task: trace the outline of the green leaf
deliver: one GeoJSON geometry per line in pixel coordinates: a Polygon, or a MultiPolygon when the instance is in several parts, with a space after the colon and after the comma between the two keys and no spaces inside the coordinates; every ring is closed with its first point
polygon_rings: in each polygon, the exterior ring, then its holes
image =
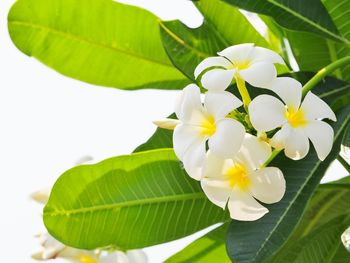
{"type": "Polygon", "coordinates": [[[265,47],[269,48],[269,44],[267,42],[241,13],[238,9],[227,4],[222,1],[214,0],[202,0],[194,3],[198,9],[202,13],[205,22],[217,32],[218,36],[223,42],[227,46],[237,44],[250,42],[254,43],[259,46],[265,47]]]}
{"type": "Polygon", "coordinates": [[[253,12],[259,13],[273,17],[275,21],[284,27],[289,29],[314,33],[319,35],[325,37],[350,45],[350,41],[339,33],[330,16],[320,0],[310,0],[306,1],[302,0],[295,0],[291,1],[287,0],[224,0],[228,3],[253,12]]]}
{"type": "MultiPolygon", "coordinates": [[[[316,71],[336,60],[346,56],[350,56],[350,46],[347,44],[337,43],[330,40],[327,40],[312,34],[292,31],[286,30],[286,35],[290,43],[294,55],[298,63],[300,70],[309,71],[316,71]]],[[[350,38],[350,23],[348,23],[350,17],[348,11],[350,8],[350,2],[346,0],[326,0],[323,2],[339,31],[349,42],[350,38]]],[[[333,73],[337,78],[345,80],[349,82],[350,80],[350,65],[346,65],[333,73]]]]}
{"type": "Polygon", "coordinates": [[[331,161],[335,159],[339,152],[341,138],[346,126],[350,121],[350,105],[337,112],[337,123],[332,123],[335,133],[335,143],[331,152],[324,162],[319,161],[313,148],[310,152],[307,157],[297,162],[290,159],[281,154],[274,159],[270,166],[281,167],[286,181],[286,192],[283,198],[279,203],[272,205],[267,205],[270,212],[261,219],[254,222],[249,222],[233,221],[230,226],[227,239],[227,246],[228,252],[232,260],[236,262],[264,262],[276,253],[291,234],[298,222],[305,209],[305,206],[323,176],[331,161]]]}
{"type": "Polygon", "coordinates": [[[172,149],[162,149],[108,159],[97,164],[78,166],[64,173],[55,184],[43,214],[46,229],[58,240],[70,246],[87,249],[112,246],[122,249],[128,249],[139,248],[169,241],[188,235],[213,224],[227,220],[228,214],[208,200],[202,191],[199,183],[188,176],[182,168],[172,149]]]}
{"type": "MultiPolygon", "coordinates": [[[[308,234],[331,220],[343,215],[349,214],[350,210],[350,204],[348,200],[350,193],[350,178],[349,176],[336,181],[319,185],[315,193],[307,207],[305,212],[297,228],[280,251],[269,262],[273,263],[282,262],[288,259],[287,255],[291,253],[290,248],[295,253],[294,246],[308,234]]],[[[225,240],[228,224],[224,224],[188,245],[188,246],[168,259],[166,263],[179,262],[206,262],[210,263],[214,261],[225,262],[231,262],[226,255],[225,240]]],[[[349,252],[348,254],[341,257],[345,259],[350,256],[349,252]]],[[[298,257],[294,255],[289,260],[298,257]]],[[[341,246],[338,251],[341,252],[341,246]]],[[[334,257],[332,262],[337,258],[334,257]]],[[[310,260],[303,262],[311,262],[310,260]]]]}
{"type": "Polygon", "coordinates": [[[321,226],[308,235],[297,242],[294,242],[292,247],[291,247],[280,257],[270,262],[277,263],[296,263],[313,262],[317,263],[340,262],[350,262],[350,253],[347,252],[341,241],[340,235],[350,226],[350,214],[343,214],[343,215],[336,217],[327,223],[321,226]],[[342,253],[342,257],[340,259],[338,253],[342,253]]]}
{"type": "Polygon", "coordinates": [[[190,28],[178,21],[160,22],[161,33],[163,45],[167,53],[173,64],[187,76],[194,81],[194,69],[205,57],[216,56],[218,52],[229,46],[242,43],[251,42],[264,47],[270,47],[267,42],[255,29],[238,9],[218,0],[202,0],[195,4],[204,17],[204,23],[198,28],[190,28]],[[227,26],[231,24],[234,25],[239,25],[239,27],[227,26]]]}
{"type": "MultiPolygon", "coordinates": [[[[297,253],[296,248],[296,244],[303,241],[301,240],[309,239],[309,236],[323,228],[327,224],[337,218],[350,214],[350,205],[349,201],[350,191],[350,176],[346,177],[334,182],[319,185],[315,193],[312,197],[298,226],[288,240],[273,258],[270,262],[272,263],[277,262],[284,262],[290,253],[297,253]]],[[[323,239],[319,241],[319,242],[324,251],[320,254],[327,253],[327,247],[322,246],[323,239]]],[[[297,250],[302,254],[305,254],[305,251],[298,249],[297,250]]]]}
{"type": "Polygon", "coordinates": [[[160,37],[157,17],[143,9],[118,3],[111,0],[19,0],[12,7],[8,16],[8,25],[10,36],[17,47],[28,56],[32,56],[61,73],[67,76],[97,85],[128,89],[152,88],[171,89],[181,88],[189,82],[182,73],[172,66],[162,46],[160,37]]]}
{"type": "Polygon", "coordinates": [[[177,262],[186,263],[196,263],[194,262],[203,263],[211,263],[215,262],[226,263],[230,263],[231,261],[228,257],[226,252],[225,243],[225,238],[227,230],[229,224],[226,223],[215,229],[211,231],[202,237],[196,240],[179,252],[166,260],[165,263],[179,263],[177,262]]]}
{"type": "Polygon", "coordinates": [[[174,65],[176,67],[180,70],[189,78],[193,81],[195,81],[194,76],[194,69],[202,60],[210,56],[215,56],[217,52],[225,48],[226,46],[217,36],[215,31],[208,26],[206,22],[199,28],[192,29],[187,27],[179,21],[175,20],[176,21],[160,22],[161,33],[163,45],[170,59],[174,65]]]}
{"type": "Polygon", "coordinates": [[[343,139],[342,141],[342,145],[348,148],[350,148],[350,125],[348,125],[344,133],[343,139]]]}

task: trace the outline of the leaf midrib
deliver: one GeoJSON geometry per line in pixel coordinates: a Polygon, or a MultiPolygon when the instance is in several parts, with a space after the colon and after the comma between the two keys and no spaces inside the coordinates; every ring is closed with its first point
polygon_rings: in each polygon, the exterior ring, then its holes
{"type": "Polygon", "coordinates": [[[350,41],[349,41],[343,37],[340,36],[332,32],[312,21],[291,9],[281,4],[276,2],[273,0],[268,0],[270,3],[284,10],[294,16],[298,18],[315,27],[321,31],[327,34],[331,35],[335,38],[339,40],[349,46],[350,46],[350,41]]]}
{"type": "MultiPolygon", "coordinates": [[[[123,208],[127,207],[138,206],[145,204],[151,204],[169,202],[184,201],[188,200],[203,199],[207,199],[201,191],[196,193],[191,193],[175,195],[165,196],[159,197],[147,198],[139,200],[132,200],[119,203],[108,204],[92,206],[93,207],[84,207],[75,209],[63,210],[56,210],[48,212],[44,211],[44,216],[58,216],[63,215],[68,216],[74,214],[88,213],[96,211],[107,210],[111,210],[123,208]]],[[[51,208],[49,207],[46,209],[48,210],[51,208]]]]}
{"type": "MultiPolygon", "coordinates": [[[[308,183],[312,176],[322,163],[321,161],[318,161],[318,163],[311,171],[306,179],[297,192],[294,197],[291,201],[289,207],[288,205],[285,211],[281,216],[273,228],[269,233],[269,234],[264,241],[260,247],[257,251],[252,261],[252,262],[256,262],[256,258],[259,256],[260,252],[265,246],[265,245],[268,241],[274,232],[281,223],[283,219],[289,211],[289,209],[294,205],[295,201],[300,195],[306,184],[308,183]]],[[[347,124],[350,118],[349,114],[347,117],[340,127],[339,130],[338,134],[334,137],[334,141],[336,141],[339,137],[341,135],[342,131],[347,124]]]]}
{"type": "Polygon", "coordinates": [[[130,56],[143,60],[164,66],[174,69],[174,68],[170,63],[166,63],[162,61],[157,60],[147,57],[141,55],[133,52],[127,51],[127,50],[111,46],[97,42],[95,42],[86,38],[79,36],[67,33],[67,32],[56,29],[56,28],[45,26],[38,24],[29,22],[21,21],[15,21],[13,20],[8,22],[9,25],[12,24],[16,26],[30,27],[39,30],[44,30],[50,32],[54,34],[63,36],[63,37],[77,41],[88,43],[90,45],[92,45],[97,46],[101,48],[108,49],[130,56]]]}

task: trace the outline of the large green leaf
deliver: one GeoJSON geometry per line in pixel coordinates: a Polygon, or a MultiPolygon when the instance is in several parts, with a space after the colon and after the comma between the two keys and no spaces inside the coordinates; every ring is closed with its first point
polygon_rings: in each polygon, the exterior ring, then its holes
{"type": "Polygon", "coordinates": [[[213,224],[226,220],[229,216],[220,208],[212,204],[203,193],[198,182],[189,177],[183,170],[172,149],[163,149],[112,158],[93,165],[84,165],[76,167],[64,173],[55,184],[51,193],[50,198],[44,210],[44,222],[49,232],[57,239],[68,245],[79,248],[92,249],[100,247],[114,246],[123,249],[139,248],[169,241],[188,235],[213,224]]]}
{"type": "MultiPolygon", "coordinates": [[[[339,43],[324,39],[318,36],[312,34],[292,31],[286,30],[286,35],[291,45],[292,50],[295,57],[301,70],[312,71],[316,71],[336,60],[346,56],[350,56],[350,45],[339,43]]],[[[329,13],[340,32],[349,42],[350,39],[350,14],[348,11],[350,8],[350,2],[347,0],[325,0],[324,3],[329,13]]],[[[348,81],[350,81],[350,65],[345,65],[335,72],[334,75],[341,79],[348,81]]]]}
{"type": "Polygon", "coordinates": [[[300,31],[310,32],[350,45],[350,41],[341,34],[339,33],[330,16],[321,1],[322,0],[310,0],[306,1],[302,0],[292,0],[294,1],[286,0],[224,0],[224,1],[250,11],[270,16],[274,18],[274,20],[282,26],[289,29],[300,31]]]}
{"type": "Polygon", "coordinates": [[[188,81],[183,74],[173,67],[164,50],[161,43],[157,17],[145,10],[107,0],[18,0],[12,7],[8,17],[8,24],[10,36],[17,47],[27,55],[32,56],[61,73],[70,77],[98,85],[127,89],[152,88],[171,89],[182,88],[188,81]]]}
{"type": "MultiPolygon", "coordinates": [[[[322,229],[332,220],[340,217],[349,214],[350,210],[349,195],[350,197],[350,177],[349,176],[340,180],[325,184],[319,185],[315,193],[307,207],[299,225],[287,242],[283,247],[269,262],[273,263],[282,262],[288,262],[294,258],[298,258],[307,251],[296,249],[296,247],[300,248],[299,242],[304,242],[306,235],[309,240],[308,234],[313,232],[317,229],[322,229]],[[291,256],[292,252],[295,255],[291,256]]],[[[220,262],[230,262],[226,255],[225,240],[227,228],[227,224],[224,224],[188,245],[188,246],[168,259],[166,262],[204,262],[210,263],[216,260],[220,262]]],[[[344,248],[339,245],[340,240],[338,235],[335,245],[339,246],[338,252],[341,253],[344,248]]],[[[345,254],[341,257],[346,263],[350,258],[350,253],[345,254]]],[[[320,255],[330,250],[321,245],[324,251],[320,255]]],[[[339,255],[337,252],[332,260],[333,263],[339,255]]],[[[323,239],[319,242],[322,245],[323,239]]],[[[310,260],[303,262],[312,262],[310,260]]]]}
{"type": "Polygon", "coordinates": [[[203,263],[211,263],[215,262],[226,263],[230,263],[231,261],[228,257],[226,251],[225,242],[225,238],[227,230],[229,224],[227,223],[211,231],[207,234],[200,238],[196,240],[179,252],[166,260],[165,263],[179,263],[177,262],[186,263],[196,263],[194,262],[203,263]]]}
{"type": "MultiPolygon", "coordinates": [[[[272,258],[271,263],[280,262],[290,262],[287,258],[305,258],[308,254],[313,253],[319,248],[323,250],[318,252],[316,258],[320,257],[318,261],[312,261],[315,262],[330,262],[330,261],[323,261],[325,257],[327,258],[331,255],[333,255],[332,262],[334,262],[336,254],[333,250],[337,249],[331,245],[337,246],[341,251],[339,231],[348,226],[345,225],[350,225],[350,222],[336,226],[333,226],[332,220],[333,221],[343,220],[341,218],[350,214],[350,205],[349,201],[350,191],[350,177],[349,176],[337,181],[319,186],[314,195],[311,199],[301,220],[298,226],[291,236],[278,253],[272,258]],[[335,227],[338,229],[334,229],[329,233],[320,234],[321,237],[318,237],[317,232],[322,232],[328,227],[332,228],[335,227]],[[300,248],[300,244],[304,244],[301,246],[311,246],[312,248],[305,250],[300,248]],[[324,242],[329,242],[329,240],[333,240],[330,245],[325,246],[324,242]],[[307,244],[312,242],[314,245],[307,244]]],[[[350,252],[346,258],[350,261],[350,252]]]]}
{"type": "Polygon", "coordinates": [[[204,23],[198,28],[192,29],[183,24],[179,21],[160,22],[161,34],[164,47],[173,64],[191,79],[194,80],[194,68],[205,58],[211,56],[215,56],[217,52],[229,46],[242,43],[251,42],[264,47],[270,47],[267,42],[255,29],[238,9],[218,0],[203,0],[196,2],[196,6],[204,17],[204,23]],[[240,25],[238,26],[229,26],[231,25],[240,25]]]}
{"type": "Polygon", "coordinates": [[[286,192],[283,198],[279,203],[272,205],[268,205],[270,212],[258,221],[252,222],[233,221],[230,226],[227,239],[227,246],[230,257],[236,262],[261,262],[265,261],[275,254],[291,234],[293,229],[297,224],[305,208],[305,206],[329,165],[331,161],[335,159],[339,152],[340,144],[344,130],[350,119],[350,105],[337,112],[337,122],[333,126],[335,133],[335,143],[331,152],[324,162],[319,161],[313,148],[310,152],[307,157],[297,162],[290,159],[281,154],[276,157],[270,165],[280,167],[286,180],[286,192]]]}
{"type": "Polygon", "coordinates": [[[342,141],[342,145],[345,147],[350,148],[350,125],[348,125],[345,132],[344,133],[343,139],[342,141]]]}
{"type": "Polygon", "coordinates": [[[315,263],[344,262],[350,262],[350,253],[346,251],[346,250],[342,243],[340,236],[350,225],[350,214],[348,213],[334,218],[327,223],[316,229],[311,233],[297,242],[294,242],[292,246],[280,257],[273,260],[270,262],[277,263],[298,263],[311,262],[315,263]],[[340,253],[343,255],[339,258],[340,253]]]}

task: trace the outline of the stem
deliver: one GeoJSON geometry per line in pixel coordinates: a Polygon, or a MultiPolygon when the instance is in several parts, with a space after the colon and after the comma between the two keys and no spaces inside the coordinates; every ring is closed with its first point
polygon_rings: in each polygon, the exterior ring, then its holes
{"type": "Polygon", "coordinates": [[[248,114],[248,106],[251,101],[251,99],[248,91],[246,87],[245,82],[240,76],[236,75],[236,82],[238,89],[239,92],[241,96],[243,101],[244,107],[248,114]]]}
{"type": "Polygon", "coordinates": [[[268,164],[272,162],[272,160],[283,150],[280,150],[274,149],[271,154],[268,160],[264,163],[262,167],[266,167],[268,164]]]}
{"type": "Polygon", "coordinates": [[[339,156],[338,154],[337,159],[345,169],[349,172],[350,172],[350,165],[340,154],[339,156]]]}
{"type": "Polygon", "coordinates": [[[304,95],[309,91],[319,82],[326,76],[342,66],[347,64],[350,63],[350,56],[347,56],[332,63],[318,71],[304,86],[303,89],[303,95],[304,95]]]}

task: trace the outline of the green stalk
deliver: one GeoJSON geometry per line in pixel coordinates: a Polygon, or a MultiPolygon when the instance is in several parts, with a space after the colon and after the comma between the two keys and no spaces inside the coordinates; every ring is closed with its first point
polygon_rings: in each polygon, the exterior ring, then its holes
{"type": "Polygon", "coordinates": [[[338,155],[337,159],[346,170],[350,173],[350,164],[340,155],[338,155]]]}
{"type": "Polygon", "coordinates": [[[303,95],[304,95],[309,91],[319,82],[326,76],[328,75],[342,66],[346,65],[346,64],[350,63],[350,56],[348,56],[334,62],[323,68],[316,73],[314,77],[313,77],[304,85],[303,90],[303,95]]]}
{"type": "Polygon", "coordinates": [[[272,160],[283,150],[280,150],[274,149],[271,154],[268,160],[264,163],[262,167],[266,167],[268,164],[272,162],[272,160]]]}

